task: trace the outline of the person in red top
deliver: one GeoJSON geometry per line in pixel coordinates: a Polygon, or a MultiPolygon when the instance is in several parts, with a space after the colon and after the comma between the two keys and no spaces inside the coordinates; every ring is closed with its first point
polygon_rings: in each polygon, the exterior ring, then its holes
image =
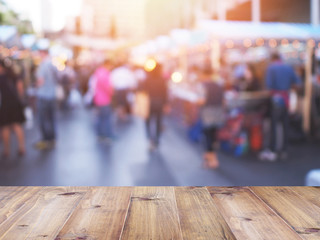
{"type": "Polygon", "coordinates": [[[112,113],[111,102],[113,91],[111,84],[110,77],[110,71],[112,66],[110,60],[105,60],[101,66],[97,68],[93,75],[95,80],[95,84],[94,105],[98,108],[98,112],[97,133],[101,140],[105,140],[109,141],[112,137],[112,130],[111,123],[112,113]]]}

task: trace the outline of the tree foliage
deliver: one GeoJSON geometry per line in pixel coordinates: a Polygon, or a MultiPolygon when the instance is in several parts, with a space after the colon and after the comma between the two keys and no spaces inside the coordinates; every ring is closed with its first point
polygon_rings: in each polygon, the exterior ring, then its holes
{"type": "Polygon", "coordinates": [[[16,26],[19,33],[24,34],[28,33],[32,33],[34,32],[33,30],[32,23],[28,20],[22,20],[18,13],[17,14],[14,10],[10,9],[4,0],[0,0],[0,25],[9,25],[16,26]]]}

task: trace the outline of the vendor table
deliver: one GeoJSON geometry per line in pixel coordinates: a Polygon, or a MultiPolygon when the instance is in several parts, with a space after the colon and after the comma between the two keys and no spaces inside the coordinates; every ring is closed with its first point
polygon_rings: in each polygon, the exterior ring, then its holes
{"type": "Polygon", "coordinates": [[[314,187],[0,187],[0,239],[112,239],[247,239],[279,239],[283,240],[306,239],[320,239],[320,188],[314,187]]]}

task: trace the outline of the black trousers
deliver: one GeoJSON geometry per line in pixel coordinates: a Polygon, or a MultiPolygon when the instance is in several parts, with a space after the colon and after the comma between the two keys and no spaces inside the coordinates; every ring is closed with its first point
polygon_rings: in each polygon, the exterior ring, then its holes
{"type": "Polygon", "coordinates": [[[55,140],[56,136],[56,121],[55,116],[56,108],[56,104],[55,100],[38,99],[38,113],[40,128],[42,135],[42,140],[47,141],[51,141],[55,140]]]}
{"type": "Polygon", "coordinates": [[[279,139],[277,137],[277,128],[278,124],[280,124],[282,128],[283,136],[283,141],[281,145],[280,151],[286,151],[287,149],[288,140],[289,122],[289,115],[288,110],[286,106],[278,106],[275,104],[272,105],[271,120],[271,141],[270,146],[272,151],[276,152],[278,150],[277,148],[279,144],[278,144],[279,139]]]}
{"type": "Polygon", "coordinates": [[[146,126],[147,134],[148,138],[154,142],[154,144],[158,145],[159,143],[160,138],[162,130],[162,126],[163,110],[163,106],[161,105],[150,106],[150,112],[148,117],[146,120],[146,126]]]}
{"type": "Polygon", "coordinates": [[[211,128],[207,128],[203,129],[203,133],[205,138],[205,148],[207,152],[214,152],[215,149],[214,148],[213,144],[216,142],[217,138],[217,128],[215,127],[209,127],[211,128]]]}

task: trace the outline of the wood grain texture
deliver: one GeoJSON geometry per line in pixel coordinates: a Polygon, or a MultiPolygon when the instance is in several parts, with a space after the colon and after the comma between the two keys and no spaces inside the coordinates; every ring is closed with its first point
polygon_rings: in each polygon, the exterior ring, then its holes
{"type": "Polygon", "coordinates": [[[205,187],[176,187],[175,190],[177,205],[179,214],[180,222],[183,238],[184,239],[196,240],[197,239],[236,239],[229,227],[218,210],[211,197],[209,193],[205,187]]]}
{"type": "Polygon", "coordinates": [[[301,239],[299,235],[281,218],[253,193],[248,188],[242,187],[235,188],[229,187],[216,188],[212,187],[207,187],[213,199],[235,236],[239,240],[262,240],[291,239],[289,240],[301,239]]]}
{"type": "Polygon", "coordinates": [[[316,205],[310,201],[308,195],[307,191],[303,194],[295,192],[294,188],[288,187],[251,187],[250,189],[265,202],[293,228],[303,239],[320,239],[320,207],[316,205]]]}
{"type": "Polygon", "coordinates": [[[291,187],[292,190],[310,202],[315,205],[319,207],[320,207],[320,187],[291,187]]]}
{"type": "Polygon", "coordinates": [[[0,225],[0,239],[6,239],[10,240],[15,239],[54,239],[85,193],[75,191],[75,189],[70,187],[53,187],[51,188],[43,188],[36,194],[32,193],[32,188],[29,189],[30,191],[31,198],[28,200],[8,218],[0,225]]]}
{"type": "Polygon", "coordinates": [[[270,239],[275,240],[320,239],[320,188],[316,187],[154,187],[0,187],[0,240],[5,239],[11,240],[30,239],[80,240],[107,239],[194,239],[270,239]]]}
{"type": "Polygon", "coordinates": [[[13,214],[20,208],[30,200],[34,195],[38,193],[41,189],[40,187],[26,188],[28,187],[1,187],[0,194],[0,224],[7,220],[13,214]]]}
{"type": "Polygon", "coordinates": [[[178,239],[176,240],[182,239],[180,228],[173,187],[135,187],[131,199],[131,201],[125,225],[121,239],[178,239]]]}
{"type": "Polygon", "coordinates": [[[126,187],[91,187],[63,228],[59,234],[57,239],[111,239],[119,239],[122,231],[127,213],[131,195],[132,188],[126,187]]]}

